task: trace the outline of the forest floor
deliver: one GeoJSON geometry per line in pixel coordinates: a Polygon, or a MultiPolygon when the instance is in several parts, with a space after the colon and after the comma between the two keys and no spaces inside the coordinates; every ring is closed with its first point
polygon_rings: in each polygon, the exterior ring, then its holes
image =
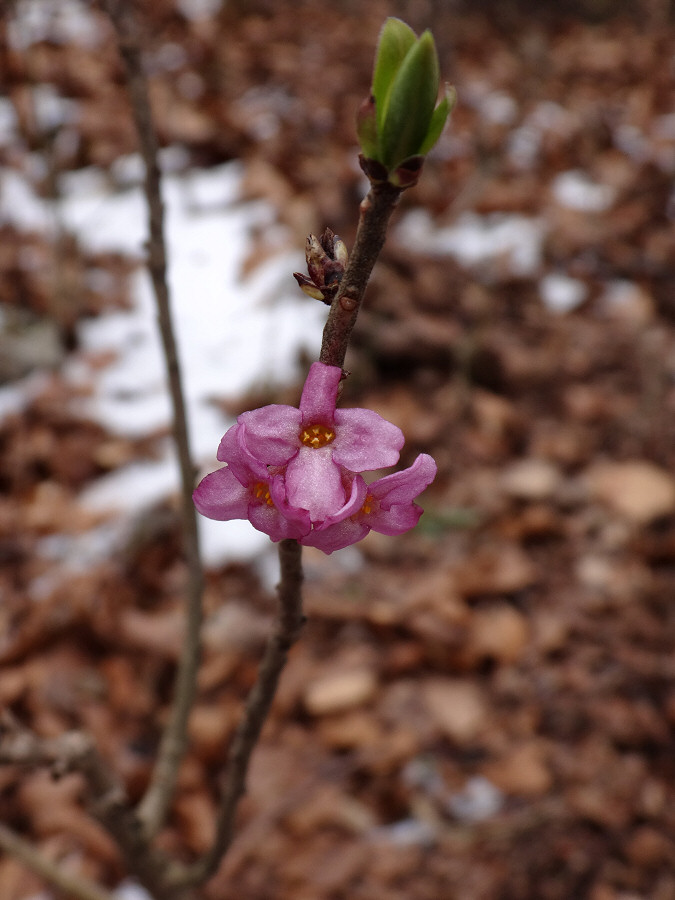
{"type": "MultiPolygon", "coordinates": [[[[587,21],[494,5],[467,14],[441,3],[227,2],[200,19],[192,3],[143,3],[143,32],[160,140],[185,149],[190,166],[243,160],[246,196],[271,202],[290,248],[329,225],[351,245],[364,184],[355,162],[354,114],[368,87],[376,35],[385,15],[398,14],[418,30],[432,24],[444,74],[457,88],[460,103],[417,188],[405,193],[356,328],[343,404],[375,409],[406,432],[403,464],[428,451],[440,466],[418,528],[399,539],[372,534],[358,546],[332,555],[306,551],[306,629],[293,651],[253,763],[236,841],[203,898],[213,900],[673,900],[675,893],[675,24],[652,3],[648,15],[587,21]]],[[[144,511],[131,539],[108,557],[70,566],[61,581],[45,580],[44,540],[52,535],[84,533],[101,520],[77,505],[78,494],[102,474],[157,452],[154,439],[119,438],[75,411],[72,382],[62,375],[83,321],[130,303],[127,286],[138,261],[116,254],[92,256],[63,234],[57,257],[46,236],[15,223],[1,225],[2,380],[8,384],[37,370],[49,373],[24,408],[0,420],[0,706],[45,737],[79,726],[91,732],[135,799],[145,787],[168,701],[181,632],[182,564],[175,497],[144,511]],[[55,329],[45,348],[26,363],[24,317],[55,329]]],[[[22,50],[7,12],[3,20],[3,89],[18,117],[17,141],[1,147],[4,172],[43,158],[42,192],[52,197],[62,172],[94,165],[108,170],[135,145],[112,34],[100,44],[49,33],[22,50]],[[78,106],[77,119],[48,131],[34,119],[34,91],[45,84],[78,106]]],[[[214,777],[253,680],[274,609],[274,595],[256,563],[241,561],[209,571],[199,696],[190,724],[191,747],[163,844],[181,858],[192,859],[210,845],[216,796],[214,777]]],[[[113,887],[125,876],[115,847],[81,806],[81,780],[0,769],[0,818],[65,866],[113,887]]],[[[1,857],[2,900],[49,897],[39,879],[10,857],[1,857]]],[[[230,414],[266,402],[296,402],[302,380],[292,389],[227,402],[230,414]]],[[[262,229],[250,267],[275,251],[262,229]]]]}

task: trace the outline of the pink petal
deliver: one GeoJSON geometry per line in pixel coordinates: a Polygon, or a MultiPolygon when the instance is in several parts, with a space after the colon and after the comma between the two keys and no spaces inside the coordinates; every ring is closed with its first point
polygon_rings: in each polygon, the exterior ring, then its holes
{"type": "Polygon", "coordinates": [[[288,465],[286,472],[286,487],[288,500],[291,506],[308,510],[312,522],[316,523],[333,514],[345,504],[345,492],[342,484],[341,471],[333,462],[330,446],[319,449],[301,448],[296,456],[288,465]]]}
{"type": "Polygon", "coordinates": [[[388,509],[381,508],[373,511],[371,515],[365,516],[364,520],[373,530],[386,535],[399,535],[413,528],[418,522],[423,511],[421,507],[411,502],[406,504],[397,504],[388,509]]]}
{"type": "Polygon", "coordinates": [[[231,457],[238,454],[239,450],[237,436],[242,427],[236,423],[225,432],[221,439],[217,453],[217,459],[222,462],[230,462],[231,457]]]}
{"type": "Polygon", "coordinates": [[[198,511],[203,515],[212,519],[224,521],[234,519],[243,519],[248,518],[249,490],[239,482],[228,468],[224,467],[204,477],[193,493],[193,500],[198,511]]]}
{"type": "Polygon", "coordinates": [[[267,466],[260,462],[247,450],[244,439],[243,430],[241,424],[237,423],[226,432],[220,442],[217,454],[219,460],[228,464],[233,474],[243,485],[247,485],[253,476],[264,481],[268,476],[267,466]]]}
{"type": "Polygon", "coordinates": [[[336,437],[332,445],[335,462],[354,472],[368,471],[387,467],[395,464],[399,458],[399,453],[404,443],[404,435],[400,429],[371,410],[358,409],[337,410],[335,415],[336,437]]]}
{"type": "Polygon", "coordinates": [[[295,455],[300,444],[299,435],[302,417],[298,409],[284,405],[270,405],[239,415],[238,422],[242,429],[242,437],[246,450],[260,462],[266,465],[278,466],[283,465],[295,455]]]}
{"type": "Polygon", "coordinates": [[[302,416],[303,425],[316,424],[329,425],[333,423],[339,382],[342,374],[341,367],[329,366],[316,362],[311,365],[303,390],[299,406],[302,416]]]}
{"type": "Polygon", "coordinates": [[[367,487],[363,479],[357,475],[353,479],[349,498],[341,509],[334,515],[329,517],[309,534],[301,540],[303,544],[316,547],[328,554],[357,542],[363,538],[370,529],[358,516],[367,493],[367,487]]]}
{"type": "Polygon", "coordinates": [[[303,545],[316,547],[325,553],[329,554],[359,541],[365,537],[370,530],[368,526],[350,517],[338,523],[321,530],[314,530],[300,541],[303,545]]]}
{"type": "MultiPolygon", "coordinates": [[[[292,506],[288,501],[286,494],[285,478],[281,476],[273,476],[269,483],[269,488],[272,501],[282,516],[299,529],[300,534],[305,534],[310,530],[311,526],[310,516],[306,509],[299,508],[292,506]]],[[[296,537],[299,535],[291,535],[296,537]]]]}
{"type": "Polygon", "coordinates": [[[301,525],[299,521],[286,519],[277,507],[263,503],[256,503],[251,505],[248,518],[253,526],[258,530],[266,534],[275,542],[288,538],[301,539],[309,530],[310,526],[308,515],[306,519],[306,526],[301,525]]]}
{"type": "Polygon", "coordinates": [[[379,501],[382,507],[387,508],[395,504],[402,504],[409,503],[426,489],[436,476],[437,466],[432,457],[427,454],[420,454],[411,466],[401,471],[386,476],[373,482],[369,487],[368,493],[379,501]]]}
{"type": "Polygon", "coordinates": [[[332,515],[327,516],[321,524],[317,526],[318,530],[322,530],[325,528],[352,516],[358,516],[368,493],[368,487],[363,479],[359,474],[353,477],[349,496],[343,506],[332,515]]]}

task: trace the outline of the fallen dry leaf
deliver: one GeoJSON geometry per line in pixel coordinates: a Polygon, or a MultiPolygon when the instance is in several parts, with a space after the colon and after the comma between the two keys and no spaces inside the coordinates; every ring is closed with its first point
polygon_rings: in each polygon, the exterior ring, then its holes
{"type": "Polygon", "coordinates": [[[675,511],[675,478],[668,472],[652,463],[640,459],[621,463],[601,463],[591,468],[585,475],[593,496],[636,525],[645,525],[652,521],[675,511]]]}
{"type": "Polygon", "coordinates": [[[374,697],[377,687],[377,679],[375,674],[371,669],[363,668],[350,671],[338,672],[320,676],[308,686],[305,693],[304,702],[305,707],[310,714],[320,716],[339,712],[366,704],[374,697]]]}
{"type": "Polygon", "coordinates": [[[489,722],[489,708],[484,694],[476,684],[465,680],[432,678],[425,680],[420,687],[421,698],[434,724],[442,734],[453,742],[461,746],[469,745],[476,741],[489,722]]]}

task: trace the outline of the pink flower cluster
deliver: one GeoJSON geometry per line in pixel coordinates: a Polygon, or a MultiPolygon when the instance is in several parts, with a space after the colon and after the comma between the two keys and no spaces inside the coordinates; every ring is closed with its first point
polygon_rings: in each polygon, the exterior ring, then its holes
{"type": "Polygon", "coordinates": [[[315,362],[310,369],[298,408],[284,405],[271,405],[242,414],[222,438],[216,457],[228,465],[204,477],[192,495],[199,513],[216,520],[248,519],[255,528],[269,535],[274,542],[290,537],[330,553],[361,540],[371,529],[390,536],[403,533],[416,525],[423,510],[412,501],[432,482],[437,466],[429,455],[421,453],[410,467],[367,484],[360,473],[392,466],[397,462],[405,439],[400,429],[374,412],[366,409],[335,409],[342,369],[315,362]]]}

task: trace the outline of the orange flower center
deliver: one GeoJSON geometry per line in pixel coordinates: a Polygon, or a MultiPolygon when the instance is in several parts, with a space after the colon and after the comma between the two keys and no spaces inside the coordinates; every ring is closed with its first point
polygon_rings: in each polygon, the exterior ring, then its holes
{"type": "Polygon", "coordinates": [[[360,511],[362,513],[365,515],[369,515],[373,509],[373,498],[371,495],[367,495],[363,504],[360,511]]]}
{"type": "Polygon", "coordinates": [[[253,488],[253,494],[255,499],[270,506],[274,505],[270,495],[269,486],[264,482],[257,482],[253,488]]]}
{"type": "Polygon", "coordinates": [[[331,443],[335,438],[335,433],[330,427],[317,424],[308,426],[302,429],[299,436],[302,444],[313,449],[319,449],[324,447],[331,443]]]}

